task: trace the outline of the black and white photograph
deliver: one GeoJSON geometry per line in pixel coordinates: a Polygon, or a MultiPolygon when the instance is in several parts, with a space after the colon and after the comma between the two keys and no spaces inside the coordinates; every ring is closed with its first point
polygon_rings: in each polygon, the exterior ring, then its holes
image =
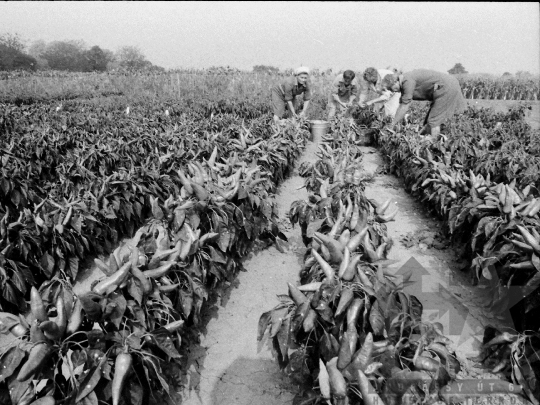
{"type": "Polygon", "coordinates": [[[540,2],[253,1],[1,1],[0,6],[0,405],[540,405],[540,2]]]}

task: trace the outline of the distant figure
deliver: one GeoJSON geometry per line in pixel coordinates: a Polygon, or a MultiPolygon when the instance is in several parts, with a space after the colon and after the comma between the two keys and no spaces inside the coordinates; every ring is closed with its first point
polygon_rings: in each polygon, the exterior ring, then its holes
{"type": "Polygon", "coordinates": [[[389,74],[383,78],[382,87],[395,92],[399,91],[402,93],[398,110],[392,123],[394,125],[402,121],[409,107],[412,100],[426,101],[431,101],[431,106],[424,122],[424,126],[419,135],[430,135],[435,138],[439,135],[441,123],[446,119],[451,117],[464,111],[466,107],[466,103],[458,80],[454,76],[447,74],[425,69],[419,69],[399,75],[395,74],[389,74]]]}
{"type": "Polygon", "coordinates": [[[335,115],[336,109],[341,112],[345,112],[345,116],[349,115],[350,109],[357,97],[358,91],[358,83],[355,77],[355,73],[351,70],[346,70],[346,71],[336,76],[332,85],[328,100],[328,120],[331,120],[335,115]]]}
{"type": "Polygon", "coordinates": [[[395,69],[377,69],[370,67],[364,71],[363,78],[364,79],[359,98],[359,105],[362,109],[373,104],[376,112],[380,111],[384,106],[384,117],[390,117],[393,119],[399,106],[399,102],[401,95],[400,93],[387,90],[382,88],[382,79],[387,75],[395,74],[395,69]],[[375,98],[366,102],[370,90],[379,95],[375,98]]]}
{"type": "Polygon", "coordinates": [[[272,88],[272,97],[271,97],[274,116],[273,117],[276,124],[285,114],[287,108],[293,117],[296,117],[297,97],[303,94],[304,103],[302,112],[297,116],[304,117],[309,106],[312,93],[311,92],[311,85],[308,80],[310,72],[309,67],[300,67],[295,70],[295,76],[288,77],[279,84],[272,88]]]}

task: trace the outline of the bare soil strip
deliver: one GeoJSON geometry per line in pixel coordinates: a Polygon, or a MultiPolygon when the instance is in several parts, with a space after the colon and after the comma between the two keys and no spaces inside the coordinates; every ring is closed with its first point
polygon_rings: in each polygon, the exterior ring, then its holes
{"type": "Polygon", "coordinates": [[[423,205],[407,193],[400,179],[392,175],[381,173],[384,167],[384,160],[377,149],[363,146],[364,160],[364,169],[368,172],[377,173],[373,183],[366,185],[366,197],[382,202],[391,199],[393,206],[400,209],[394,221],[387,223],[388,234],[394,242],[388,258],[397,261],[392,267],[394,274],[399,275],[406,267],[413,266],[414,270],[411,280],[415,283],[406,287],[406,292],[417,296],[423,305],[423,315],[426,320],[441,323],[446,336],[453,340],[458,355],[462,361],[467,362],[467,357],[473,356],[477,353],[485,324],[502,327],[512,324],[508,314],[493,314],[484,308],[491,301],[484,286],[472,286],[469,274],[462,271],[464,264],[460,259],[459,246],[450,246],[448,239],[443,234],[443,223],[427,213],[423,205]]]}
{"type": "MultiPolygon", "coordinates": [[[[287,216],[291,203],[297,199],[307,199],[307,193],[303,186],[305,180],[295,173],[281,185],[276,199],[279,209],[279,216],[286,230],[289,246],[286,252],[281,254],[274,246],[258,252],[244,262],[245,272],[241,272],[231,287],[225,292],[217,303],[219,307],[205,316],[214,318],[207,322],[205,335],[198,346],[192,348],[188,362],[189,368],[185,378],[186,386],[183,396],[185,405],[246,405],[250,404],[265,405],[291,404],[295,391],[280,371],[270,352],[268,347],[257,348],[257,325],[260,315],[274,307],[278,302],[275,295],[286,293],[286,282],[296,283],[305,248],[302,242],[299,227],[291,228],[287,216]]],[[[316,143],[309,142],[300,161],[315,161],[316,143]]]]}

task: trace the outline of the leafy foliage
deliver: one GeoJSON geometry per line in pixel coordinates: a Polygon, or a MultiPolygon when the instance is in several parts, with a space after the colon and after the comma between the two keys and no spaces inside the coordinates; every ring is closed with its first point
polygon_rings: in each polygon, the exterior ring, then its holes
{"type": "Polygon", "coordinates": [[[280,235],[272,193],[292,168],[308,137],[306,122],[291,122],[273,130],[268,124],[270,117],[257,112],[257,105],[199,102],[187,114],[174,105],[141,104],[125,109],[67,103],[60,108],[45,104],[18,107],[6,106],[1,121],[2,129],[0,195],[0,260],[2,295],[2,332],[18,336],[0,359],[12,369],[32,363],[33,347],[46,354],[32,374],[33,379],[43,382],[37,391],[16,379],[17,373],[6,377],[13,404],[45,395],[77,403],[110,402],[113,376],[121,372],[116,362],[121,352],[133,359],[121,392],[123,398],[137,398],[145,403],[177,403],[178,373],[183,366],[181,354],[195,334],[206,302],[214,287],[234,278],[254,242],[260,238],[273,241],[280,235]],[[86,291],[75,293],[72,287],[90,257],[109,257],[95,262],[106,275],[86,291]],[[35,295],[29,312],[24,297],[36,285],[49,321],[37,321],[35,295]],[[61,326],[60,313],[79,320],[74,327],[61,326]],[[132,238],[129,245],[119,244],[124,238],[132,238]],[[21,314],[14,321],[9,312],[21,314]]]}
{"type": "Polygon", "coordinates": [[[389,205],[365,199],[363,181],[348,181],[346,173],[350,165],[359,167],[356,151],[352,156],[346,151],[354,149],[358,128],[338,118],[331,133],[323,141],[320,154],[336,161],[345,156],[333,175],[315,191],[308,201],[297,201],[292,204],[289,217],[292,224],[299,223],[309,249],[300,273],[301,286],[289,285],[289,295],[278,296],[280,304],[261,315],[258,326],[258,341],[270,343],[279,365],[303,390],[295,398],[294,403],[305,404],[332,403],[336,404],[395,403],[434,401],[460,370],[460,365],[451,349],[450,341],[433,325],[421,322],[422,306],[416,297],[402,292],[412,273],[405,274],[400,282],[385,269],[391,263],[386,257],[392,243],[386,234],[385,213],[389,205]]]}
{"type": "Polygon", "coordinates": [[[396,132],[380,129],[376,133],[377,144],[387,156],[390,170],[402,177],[408,190],[447,222],[448,230],[455,240],[465,244],[465,252],[474,280],[487,280],[493,298],[488,307],[495,313],[511,312],[516,326],[526,334],[517,336],[499,351],[494,357],[511,365],[508,376],[524,385],[528,397],[532,400],[539,394],[531,382],[539,372],[538,366],[532,366],[521,356],[525,349],[534,354],[538,349],[536,331],[540,325],[533,311],[540,305],[540,261],[537,256],[540,252],[540,195],[538,191],[538,156],[536,142],[538,131],[533,131],[524,121],[524,107],[522,106],[503,114],[497,114],[485,109],[471,109],[449,122],[443,135],[437,140],[423,139],[418,135],[420,111],[414,111],[413,122],[396,132]]]}

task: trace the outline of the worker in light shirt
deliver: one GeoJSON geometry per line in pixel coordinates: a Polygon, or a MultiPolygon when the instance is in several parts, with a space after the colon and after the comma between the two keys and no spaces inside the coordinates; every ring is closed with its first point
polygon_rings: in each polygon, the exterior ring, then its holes
{"type": "Polygon", "coordinates": [[[384,116],[394,118],[395,115],[398,108],[401,95],[400,93],[385,89],[381,87],[382,80],[386,75],[395,73],[395,69],[377,69],[370,67],[363,72],[363,80],[359,98],[359,105],[362,109],[373,104],[375,111],[379,111],[384,107],[384,116]],[[374,99],[366,101],[370,90],[377,94],[379,96],[374,99]]]}
{"type": "Polygon", "coordinates": [[[346,71],[336,76],[332,84],[328,100],[328,120],[331,120],[335,115],[336,111],[345,112],[346,117],[349,113],[350,109],[357,97],[358,89],[358,83],[355,77],[355,73],[351,70],[346,70],[346,71]]]}
{"type": "Polygon", "coordinates": [[[296,110],[298,102],[296,97],[303,95],[304,103],[303,108],[299,115],[301,117],[305,117],[312,96],[311,85],[308,79],[310,72],[309,68],[305,67],[300,67],[295,70],[295,76],[289,77],[272,88],[271,97],[272,105],[274,116],[274,120],[277,124],[284,116],[287,109],[293,117],[297,116],[296,110]]]}
{"type": "Polygon", "coordinates": [[[450,118],[455,114],[462,113],[466,107],[466,103],[459,82],[455,77],[445,73],[424,69],[419,69],[399,75],[397,74],[390,74],[384,77],[382,83],[382,88],[395,92],[401,92],[401,97],[399,107],[393,120],[392,125],[399,123],[403,120],[412,100],[431,101],[430,108],[424,122],[424,126],[419,135],[428,135],[435,138],[439,135],[441,125],[446,119],[450,118]]]}

